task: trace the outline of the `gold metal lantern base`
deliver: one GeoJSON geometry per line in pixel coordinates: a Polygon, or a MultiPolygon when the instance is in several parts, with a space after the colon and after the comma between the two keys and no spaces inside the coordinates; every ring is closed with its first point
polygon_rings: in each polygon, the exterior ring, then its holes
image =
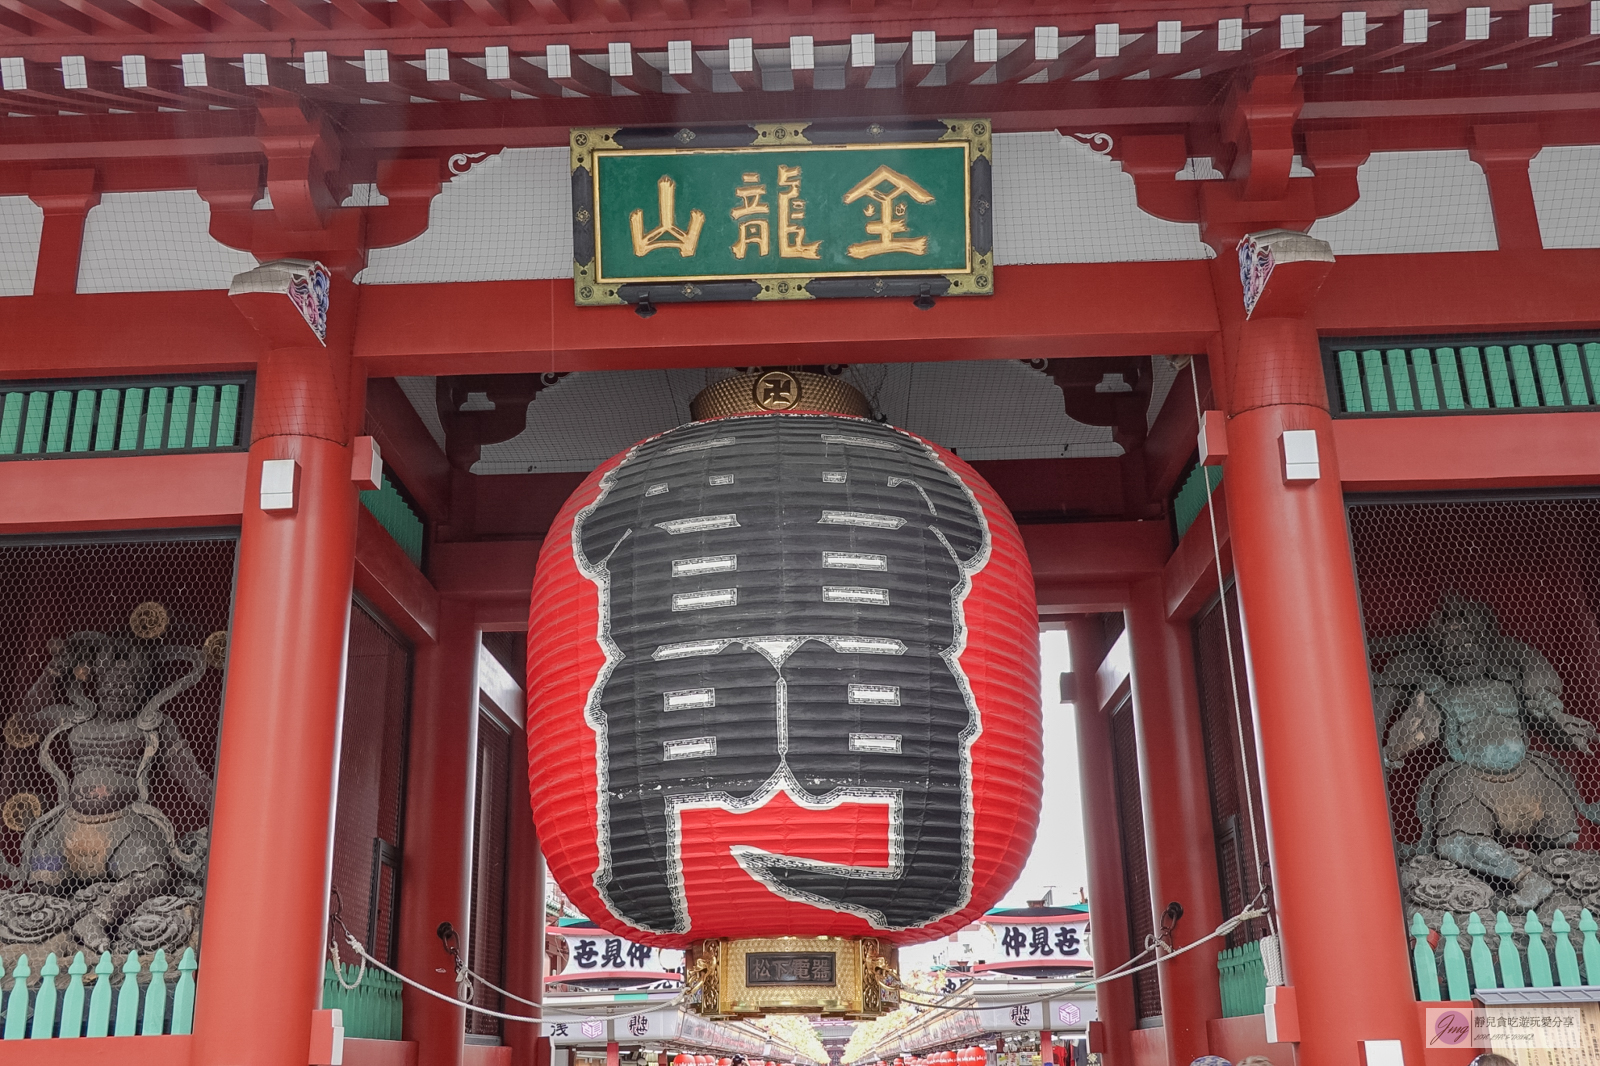
{"type": "Polygon", "coordinates": [[[697,941],[686,952],[686,977],[700,991],[694,1008],[705,1017],[728,1019],[776,1014],[802,1014],[856,1020],[874,1019],[900,1005],[893,986],[898,974],[898,949],[875,938],[799,937],[697,941]]]}

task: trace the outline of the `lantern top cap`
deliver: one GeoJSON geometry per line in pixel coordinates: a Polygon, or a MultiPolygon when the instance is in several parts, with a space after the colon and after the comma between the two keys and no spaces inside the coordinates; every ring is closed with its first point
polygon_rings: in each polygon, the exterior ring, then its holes
{"type": "Polygon", "coordinates": [[[839,378],[800,370],[774,369],[740,374],[717,381],[700,392],[690,404],[692,419],[699,421],[731,415],[792,411],[831,413],[864,418],[870,416],[870,406],[861,392],[839,378]]]}

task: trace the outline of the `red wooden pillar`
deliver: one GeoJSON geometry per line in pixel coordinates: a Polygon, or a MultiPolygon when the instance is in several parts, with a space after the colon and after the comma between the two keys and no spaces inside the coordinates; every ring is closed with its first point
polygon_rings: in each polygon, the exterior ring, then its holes
{"type": "MultiPolygon", "coordinates": [[[[507,990],[527,1000],[541,1001],[543,984],[545,920],[544,899],[544,869],[537,835],[532,821],[527,768],[527,745],[523,738],[513,737],[511,743],[507,887],[505,976],[507,990]]],[[[512,1066],[538,1066],[540,1042],[548,1046],[548,1038],[541,1040],[539,1025],[506,1021],[504,1029],[506,1043],[512,1048],[512,1066]]],[[[506,1013],[527,1015],[535,1012],[524,1004],[508,1000],[503,1008],[506,1013]]],[[[548,1063],[548,1050],[544,1051],[544,1061],[548,1063]]]]}
{"type": "MultiPolygon", "coordinates": [[[[351,477],[349,336],[331,337],[323,349],[283,294],[253,293],[236,301],[273,345],[258,367],[253,434],[245,491],[226,691],[219,750],[192,1056],[195,1066],[304,1066],[322,986],[332,818],[354,560],[357,496],[351,477]],[[294,510],[266,512],[259,505],[263,461],[292,459],[300,470],[294,510]]],[[[346,284],[335,283],[334,306],[352,296],[346,284]]]]}
{"type": "MultiPolygon", "coordinates": [[[[418,650],[410,731],[405,836],[402,858],[398,949],[399,971],[444,995],[457,997],[453,964],[435,932],[441,923],[449,922],[456,930],[463,953],[470,943],[471,844],[473,837],[473,799],[479,710],[477,668],[479,638],[471,603],[447,596],[441,600],[437,641],[418,650]]],[[[418,1062],[424,1066],[461,1066],[466,1010],[408,987],[403,990],[403,1036],[418,1044],[418,1062]]]]}
{"type": "MultiPolygon", "coordinates": [[[[1187,627],[1168,623],[1160,577],[1135,582],[1126,616],[1131,658],[1131,687],[1139,760],[1154,928],[1160,931],[1168,902],[1178,902],[1184,910],[1171,939],[1175,948],[1209,934],[1224,920],[1215,860],[1216,853],[1192,649],[1187,627]]],[[[1167,1060],[1173,1066],[1187,1066],[1194,1059],[1209,1053],[1207,1022],[1222,1015],[1216,962],[1218,943],[1213,942],[1158,965],[1167,1060]]]]}
{"type": "MultiPolygon", "coordinates": [[[[1105,651],[1099,626],[1089,619],[1069,621],[1069,654],[1076,685],[1075,710],[1094,960],[1098,973],[1126,963],[1130,955],[1122,854],[1114,780],[1110,723],[1102,708],[1095,676],[1105,651]]],[[[1106,1066],[1132,1066],[1131,1032],[1136,1024],[1132,984],[1125,978],[1096,986],[1097,1012],[1106,1047],[1096,1046],[1106,1066]]]]}
{"type": "Polygon", "coordinates": [[[1400,1040],[1407,1063],[1423,1061],[1380,756],[1373,716],[1363,632],[1317,336],[1303,314],[1328,263],[1280,264],[1252,321],[1241,323],[1237,274],[1228,265],[1215,267],[1228,353],[1224,390],[1228,413],[1227,503],[1265,796],[1276,910],[1287,976],[1298,1004],[1300,1066],[1343,1066],[1361,1061],[1364,1040],[1400,1040]],[[1293,429],[1315,432],[1321,466],[1317,479],[1286,481],[1282,434],[1293,429]],[[1361,914],[1364,931],[1359,976],[1353,980],[1348,944],[1335,927],[1339,914],[1361,914]]]}

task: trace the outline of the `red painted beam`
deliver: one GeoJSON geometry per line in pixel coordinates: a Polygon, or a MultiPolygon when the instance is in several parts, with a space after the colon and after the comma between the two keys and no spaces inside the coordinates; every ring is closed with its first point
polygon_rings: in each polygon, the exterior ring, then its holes
{"type": "Polygon", "coordinates": [[[7,502],[0,510],[0,533],[189,527],[239,524],[243,508],[247,453],[226,453],[69,459],[16,460],[0,462],[0,498],[7,502]]]}
{"type": "MultiPolygon", "coordinates": [[[[944,299],[930,312],[916,311],[906,299],[671,305],[646,321],[625,308],[574,308],[568,279],[363,287],[356,350],[372,376],[743,365],[753,347],[768,350],[775,364],[1170,354],[1201,351],[1217,328],[1209,268],[1204,261],[1016,266],[997,268],[994,297],[944,299]]],[[[1316,306],[1316,326],[1323,335],[1401,334],[1590,328],[1600,322],[1600,291],[1586,281],[1600,273],[1600,249],[1344,257],[1333,269],[1316,306]]],[[[172,372],[250,368],[260,356],[260,340],[221,291],[0,298],[0,334],[8,338],[3,374],[11,379],[65,374],[172,372]]]]}
{"type": "Polygon", "coordinates": [[[654,318],[641,319],[628,308],[575,308],[569,280],[364,287],[357,352],[372,376],[440,373],[491,373],[739,365],[759,346],[774,363],[884,362],[1084,355],[1149,355],[1200,351],[1216,328],[1214,299],[1204,261],[1000,267],[993,297],[943,299],[930,311],[918,311],[909,300],[842,300],[664,306],[654,318]]]}
{"type": "Polygon", "coordinates": [[[1119,609],[1127,603],[1128,585],[1134,579],[1160,573],[1171,551],[1171,536],[1165,521],[1026,525],[1020,528],[1031,560],[1041,615],[1054,615],[1095,610],[1119,609]]]}
{"type": "Polygon", "coordinates": [[[261,338],[229,300],[224,290],[208,291],[11,297],[0,299],[0,336],[7,337],[5,354],[0,355],[0,377],[119,375],[252,369],[264,352],[261,338]]]}
{"type": "MultiPolygon", "coordinates": [[[[185,1035],[115,1037],[71,1040],[20,1040],[6,1046],[6,1066],[190,1066],[193,1037],[185,1035]]],[[[354,1066],[356,1061],[347,1057],[346,1062],[354,1066]]]]}
{"type": "Polygon", "coordinates": [[[470,601],[478,628],[490,631],[519,631],[526,630],[533,577],[540,546],[537,540],[454,543],[436,543],[432,548],[429,562],[431,576],[441,594],[470,601]]]}
{"type": "Polygon", "coordinates": [[[1325,281],[1312,312],[1315,327],[1320,334],[1356,335],[1589,328],[1600,322],[1600,290],[1589,280],[1600,273],[1600,249],[1365,256],[1343,256],[1325,281]]]}
{"type": "Polygon", "coordinates": [[[1600,412],[1571,412],[1378,418],[1337,420],[1332,423],[1341,481],[1347,492],[1409,491],[1560,486],[1600,484],[1600,452],[1594,445],[1600,438],[1600,412]]]}
{"type": "Polygon", "coordinates": [[[438,593],[371,513],[363,506],[358,513],[354,588],[375,606],[386,619],[415,643],[429,642],[437,638],[439,603],[438,593]]]}
{"type": "Polygon", "coordinates": [[[1232,575],[1233,567],[1225,497],[1226,485],[1219,485],[1213,492],[1207,508],[1216,508],[1216,534],[1214,542],[1209,510],[1203,507],[1165,565],[1163,578],[1167,616],[1173,622],[1186,621],[1194,617],[1217,593],[1220,588],[1216,560],[1220,555],[1222,580],[1226,581],[1232,575]]]}

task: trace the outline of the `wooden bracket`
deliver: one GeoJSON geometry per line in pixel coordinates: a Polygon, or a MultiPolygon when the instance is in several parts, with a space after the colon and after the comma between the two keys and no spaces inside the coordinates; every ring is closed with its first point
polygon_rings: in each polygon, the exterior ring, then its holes
{"type": "Polygon", "coordinates": [[[1528,165],[1543,147],[1543,140],[1538,125],[1530,123],[1473,126],[1470,156],[1482,169],[1488,182],[1499,250],[1537,250],[1543,247],[1528,165]]]}
{"type": "Polygon", "coordinates": [[[1294,126],[1304,105],[1304,94],[1297,75],[1290,74],[1264,74],[1253,77],[1247,87],[1236,80],[1223,103],[1222,138],[1235,149],[1227,171],[1229,178],[1240,182],[1242,199],[1254,201],[1282,199],[1287,191],[1295,151],[1293,137],[1294,126]]]}
{"type": "Polygon", "coordinates": [[[28,191],[29,198],[44,211],[44,221],[35,273],[33,293],[37,295],[73,294],[76,290],[85,223],[88,212],[100,202],[98,171],[92,168],[35,171],[31,176],[28,191]]]}
{"type": "Polygon", "coordinates": [[[1172,222],[1192,223],[1200,221],[1200,210],[1195,181],[1179,181],[1176,175],[1186,164],[1188,156],[1186,139],[1182,134],[1127,136],[1117,144],[1112,153],[1120,162],[1124,171],[1134,179],[1139,207],[1147,213],[1172,222]]]}

